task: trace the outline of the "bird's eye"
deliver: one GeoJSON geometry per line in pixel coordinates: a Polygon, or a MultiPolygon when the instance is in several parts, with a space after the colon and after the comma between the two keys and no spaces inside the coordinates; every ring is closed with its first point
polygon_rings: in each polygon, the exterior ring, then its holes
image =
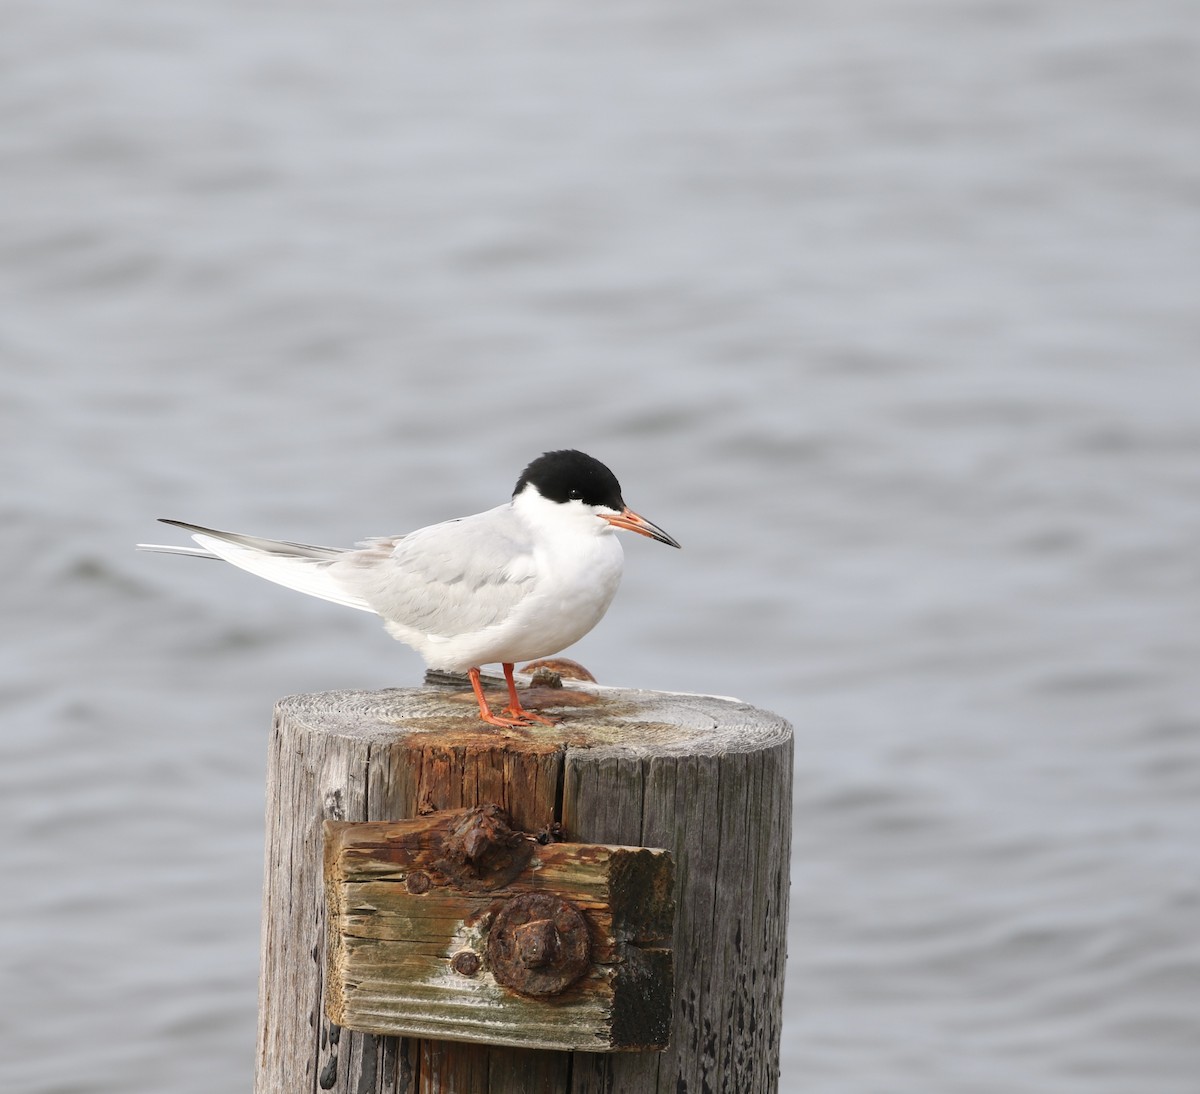
{"type": "Polygon", "coordinates": [[[577,488],[572,488],[569,492],[569,500],[580,500],[582,496],[581,490],[577,488]]]}

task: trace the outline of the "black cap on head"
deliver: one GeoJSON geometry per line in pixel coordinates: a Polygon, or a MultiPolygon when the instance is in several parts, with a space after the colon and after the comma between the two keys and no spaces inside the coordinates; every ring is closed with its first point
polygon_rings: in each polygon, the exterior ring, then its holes
{"type": "Polygon", "coordinates": [[[621,512],[625,507],[618,480],[604,464],[580,451],[572,450],[560,450],[546,453],[531,462],[521,475],[513,491],[514,496],[531,483],[547,500],[563,503],[578,499],[589,505],[604,506],[621,512]]]}

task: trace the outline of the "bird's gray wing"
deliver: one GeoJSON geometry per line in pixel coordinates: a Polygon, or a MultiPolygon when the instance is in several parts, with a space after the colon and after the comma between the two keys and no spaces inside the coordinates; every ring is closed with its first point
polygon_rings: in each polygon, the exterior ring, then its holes
{"type": "Polygon", "coordinates": [[[536,574],[532,545],[525,527],[508,504],[483,513],[419,529],[405,536],[372,540],[326,563],[329,573],[344,590],[365,602],[384,619],[427,635],[449,637],[472,633],[505,619],[533,588],[536,574]]]}

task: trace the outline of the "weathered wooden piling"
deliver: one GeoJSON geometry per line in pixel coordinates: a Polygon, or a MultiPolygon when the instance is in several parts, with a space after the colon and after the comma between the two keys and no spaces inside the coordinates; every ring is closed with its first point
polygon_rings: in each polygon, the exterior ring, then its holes
{"type": "Polygon", "coordinates": [[[530,690],[527,704],[564,719],[562,725],[505,731],[481,724],[470,692],[437,687],[301,695],[282,700],[277,706],[269,760],[257,1094],[326,1090],[346,1094],[696,1094],[705,1089],[751,1094],[776,1091],[786,944],[792,769],[792,730],[781,718],[743,703],[711,697],[589,687],[530,690]],[[323,822],[404,820],[488,803],[503,807],[513,827],[533,834],[559,823],[566,841],[669,849],[675,875],[674,988],[670,1046],[663,1051],[604,1053],[528,1049],[361,1032],[333,1025],[324,1005],[327,954],[323,822]]]}

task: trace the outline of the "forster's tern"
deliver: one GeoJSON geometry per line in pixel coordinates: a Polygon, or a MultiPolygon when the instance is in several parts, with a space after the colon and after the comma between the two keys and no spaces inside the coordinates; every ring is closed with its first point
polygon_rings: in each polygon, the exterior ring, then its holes
{"type": "Polygon", "coordinates": [[[513,680],[513,663],[550,656],[580,639],[602,619],[619,585],[624,557],[615,529],[627,529],[679,548],[673,537],[626,506],[616,477],[603,463],[579,451],[547,452],[529,464],[516,483],[511,501],[482,513],[425,527],[404,535],[369,539],[353,549],[321,547],[234,534],[173,520],[162,521],[189,531],[199,548],[138,544],[140,549],[220,559],[269,580],[304,593],[381,616],[389,633],[421,654],[429,669],[467,671],[485,723],[508,727],[553,722],[523,708],[513,680]],[[501,662],[510,700],[501,717],[492,713],[479,682],[480,665],[501,662]]]}

